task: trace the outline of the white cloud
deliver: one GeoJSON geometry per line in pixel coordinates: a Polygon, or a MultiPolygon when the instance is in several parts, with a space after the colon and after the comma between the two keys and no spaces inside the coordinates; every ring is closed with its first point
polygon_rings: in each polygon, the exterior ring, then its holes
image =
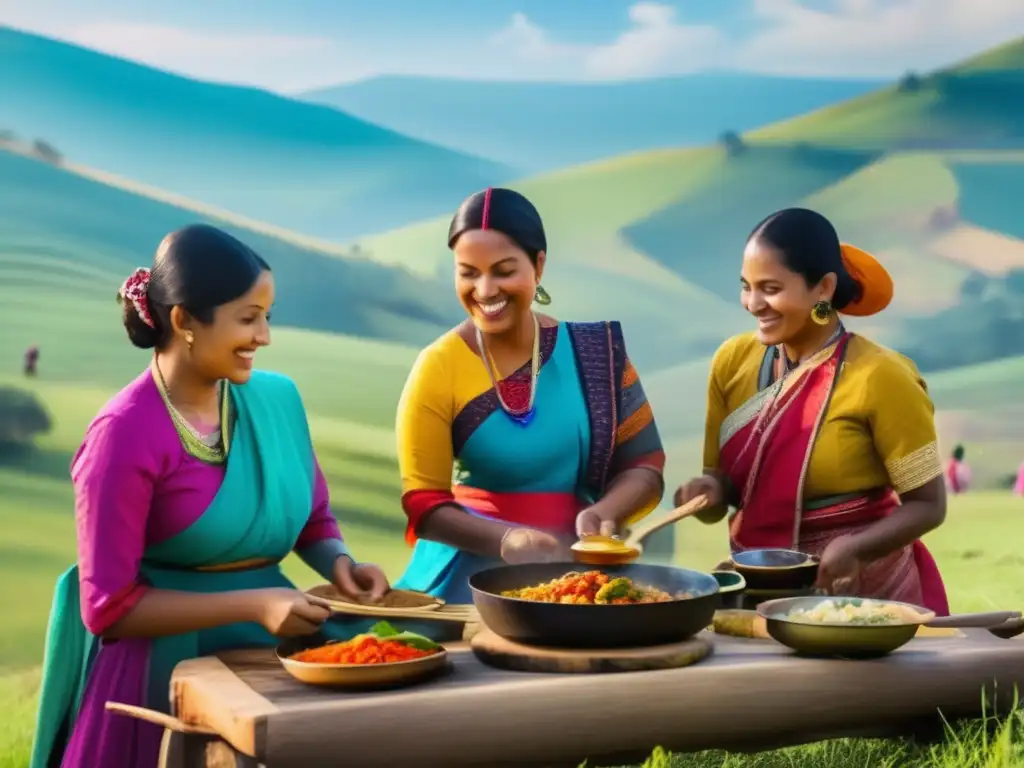
{"type": "Polygon", "coordinates": [[[159,24],[108,21],[77,23],[65,23],[51,16],[42,23],[11,24],[27,30],[176,73],[207,80],[253,85],[282,90],[306,85],[309,72],[332,62],[338,43],[330,38],[257,32],[205,32],[159,24]]]}
{"type": "Polygon", "coordinates": [[[638,2],[629,9],[630,26],[611,42],[592,45],[562,44],[519,12],[493,40],[528,73],[557,78],[597,80],[653,76],[723,68],[796,75],[895,76],[908,69],[929,69],[948,64],[1024,33],[1024,0],[837,0],[828,7],[819,0],[749,0],[754,31],[746,36],[731,36],[711,25],[681,23],[673,6],[656,2],[638,2]]]}
{"type": "Polygon", "coordinates": [[[629,9],[630,26],[612,42],[594,45],[567,44],[557,42],[522,13],[514,13],[508,25],[493,37],[493,41],[510,56],[518,59],[526,76],[543,73],[549,78],[604,80],[653,76],[692,71],[706,67],[722,40],[719,30],[707,25],[688,25],[677,22],[674,7],[654,2],[638,2],[629,9]]]}
{"type": "Polygon", "coordinates": [[[907,69],[930,69],[948,64],[1005,41],[1015,34],[1024,34],[1024,0],[840,0],[831,11],[796,0],[754,0],[754,11],[762,24],[755,35],[737,47],[733,65],[738,68],[769,72],[806,74],[893,75],[907,69]]]}
{"type": "Polygon", "coordinates": [[[285,34],[273,29],[195,28],[110,17],[103,18],[72,5],[62,14],[22,0],[0,0],[0,22],[201,79],[261,86],[281,92],[295,92],[381,74],[409,74],[496,79],[590,81],[670,75],[710,69],[730,69],[794,75],[896,76],[908,69],[925,70],[950,63],[1024,33],[1024,0],[721,0],[743,17],[748,33],[739,34],[728,27],[686,22],[668,2],[644,0],[631,5],[624,30],[611,39],[590,44],[563,41],[522,13],[512,14],[507,25],[495,33],[439,38],[432,29],[420,39],[382,40],[347,29],[348,35],[321,32],[315,25],[306,34],[285,34]]]}

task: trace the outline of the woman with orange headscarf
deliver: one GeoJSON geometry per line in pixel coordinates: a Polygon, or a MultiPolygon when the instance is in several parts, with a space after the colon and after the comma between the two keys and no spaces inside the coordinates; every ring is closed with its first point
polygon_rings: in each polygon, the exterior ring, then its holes
{"type": "Polygon", "coordinates": [[[709,387],[703,474],[676,491],[677,505],[704,493],[712,503],[700,516],[705,522],[718,522],[734,507],[729,526],[731,549],[788,548],[820,555],[819,585],[835,594],[903,600],[948,616],[948,604],[941,574],[920,538],[944,522],[946,495],[936,436],[933,406],[919,372],[910,359],[846,330],[839,315],[866,316],[880,312],[892,301],[893,280],[877,260],[862,250],[841,243],[832,225],[824,216],[806,209],[786,209],[764,219],[748,237],[740,278],[742,304],[758,321],[757,331],[727,340],[713,358],[709,387]]]}

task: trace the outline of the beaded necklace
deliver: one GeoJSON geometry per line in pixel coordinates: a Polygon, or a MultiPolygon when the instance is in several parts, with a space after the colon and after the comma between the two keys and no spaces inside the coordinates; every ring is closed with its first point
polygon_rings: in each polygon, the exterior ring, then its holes
{"type": "Polygon", "coordinates": [[[225,463],[230,446],[230,403],[229,388],[226,382],[220,382],[220,423],[218,428],[207,434],[202,434],[187,421],[171,402],[168,388],[158,364],[154,361],[154,377],[159,391],[186,452],[205,463],[217,465],[225,463]]]}
{"type": "Polygon", "coordinates": [[[496,394],[500,406],[507,416],[519,425],[524,426],[528,425],[533,419],[535,412],[534,404],[535,400],[540,357],[540,327],[538,317],[533,313],[534,335],[531,362],[531,372],[529,396],[528,402],[525,408],[520,410],[511,408],[504,400],[495,372],[497,367],[485,345],[481,331],[477,327],[476,332],[477,343],[492,386],[496,394]]]}

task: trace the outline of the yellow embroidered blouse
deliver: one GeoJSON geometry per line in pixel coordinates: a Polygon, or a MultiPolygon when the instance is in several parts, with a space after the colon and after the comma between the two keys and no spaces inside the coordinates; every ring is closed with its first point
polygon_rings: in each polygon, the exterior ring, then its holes
{"type": "MultiPolygon", "coordinates": [[[[890,485],[899,494],[919,488],[942,474],[934,420],[934,407],[918,369],[908,358],[855,334],[849,343],[842,369],[813,449],[805,484],[805,498],[811,500],[865,491],[890,485]]],[[[712,471],[719,467],[719,429],[727,416],[756,394],[759,372],[765,349],[754,333],[736,336],[723,343],[713,358],[709,383],[704,455],[705,468],[712,471]]]]}

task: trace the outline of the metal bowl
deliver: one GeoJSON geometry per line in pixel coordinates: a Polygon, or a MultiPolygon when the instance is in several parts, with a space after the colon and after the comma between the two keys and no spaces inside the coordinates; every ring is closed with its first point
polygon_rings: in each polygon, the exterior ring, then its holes
{"type": "Polygon", "coordinates": [[[802,655],[814,656],[856,658],[860,659],[882,657],[903,646],[915,636],[919,626],[935,618],[935,613],[910,604],[892,601],[823,596],[785,598],[767,601],[757,605],[757,613],[765,619],[767,631],[772,638],[802,655]],[[921,619],[888,624],[861,625],[830,623],[813,623],[790,620],[788,616],[794,609],[810,609],[825,601],[849,601],[859,604],[875,604],[879,606],[894,607],[911,615],[917,615],[921,619]]]}
{"type": "Polygon", "coordinates": [[[746,584],[745,579],[740,573],[733,571],[716,570],[711,573],[712,577],[719,583],[719,609],[732,609],[741,608],[744,604],[746,584]]]}
{"type": "Polygon", "coordinates": [[[730,558],[733,568],[744,576],[749,590],[797,590],[809,588],[815,583],[818,574],[819,560],[815,555],[787,549],[752,549],[733,553],[730,558]]]}

